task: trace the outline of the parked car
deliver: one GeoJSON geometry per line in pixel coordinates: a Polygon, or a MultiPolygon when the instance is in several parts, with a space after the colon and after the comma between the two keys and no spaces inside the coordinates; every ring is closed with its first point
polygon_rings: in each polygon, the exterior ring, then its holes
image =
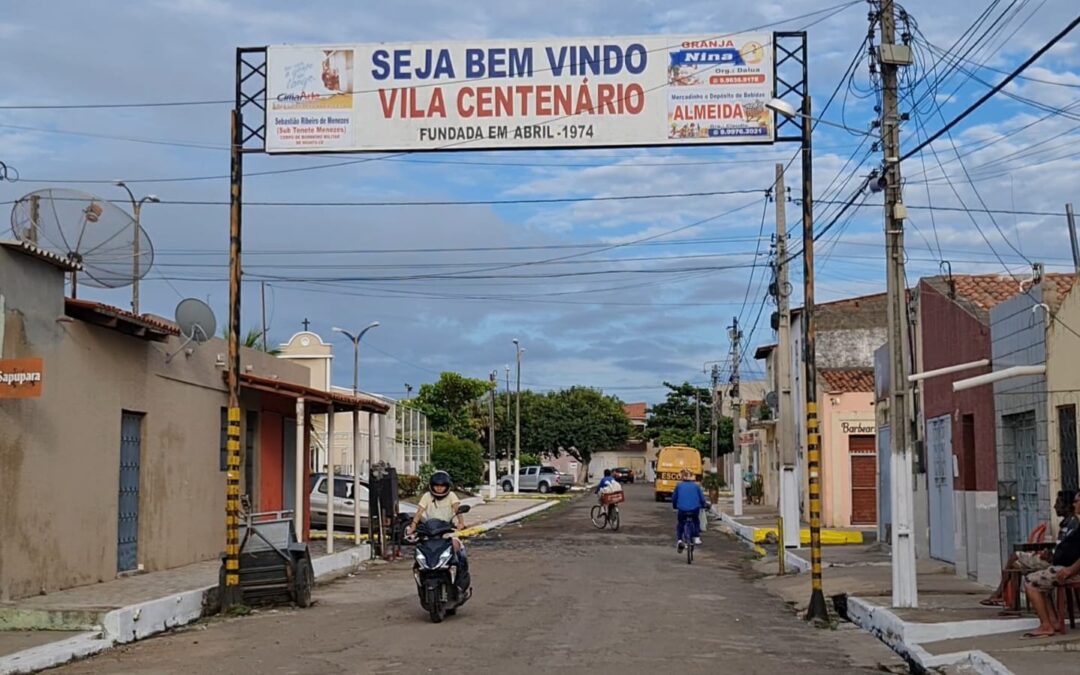
{"type": "MultiPolygon", "coordinates": [[[[519,487],[521,491],[535,491],[545,494],[552,492],[563,494],[573,486],[573,477],[560,473],[556,468],[547,466],[528,466],[519,468],[519,487]]],[[[500,480],[500,484],[504,492],[513,492],[514,488],[513,478],[511,474],[505,474],[500,480]]]]}
{"type": "Polygon", "coordinates": [[[612,476],[620,483],[634,483],[635,477],[633,470],[626,467],[619,467],[612,470],[612,476]]]}
{"type": "MultiPolygon", "coordinates": [[[[337,475],[334,482],[334,530],[354,530],[354,518],[353,477],[337,475]]],[[[312,528],[325,528],[327,515],[327,492],[328,482],[326,473],[316,473],[311,476],[312,487],[310,493],[310,515],[312,528]]],[[[360,479],[361,527],[367,529],[369,519],[367,514],[368,488],[367,479],[360,479]]],[[[404,501],[399,501],[398,513],[414,516],[417,510],[417,505],[404,501]]]]}

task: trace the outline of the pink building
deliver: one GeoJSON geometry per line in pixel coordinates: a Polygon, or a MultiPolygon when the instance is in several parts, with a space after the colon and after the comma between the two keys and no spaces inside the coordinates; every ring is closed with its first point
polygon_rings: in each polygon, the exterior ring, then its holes
{"type": "Polygon", "coordinates": [[[876,428],[874,402],[874,377],[872,369],[819,369],[819,395],[822,471],[822,524],[827,527],[875,527],[877,520],[877,483],[876,428]]]}

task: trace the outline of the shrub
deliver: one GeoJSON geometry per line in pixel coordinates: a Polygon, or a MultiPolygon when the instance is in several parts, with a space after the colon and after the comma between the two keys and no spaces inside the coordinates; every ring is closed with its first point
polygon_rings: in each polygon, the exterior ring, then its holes
{"type": "Polygon", "coordinates": [[[399,497],[412,497],[418,494],[422,480],[419,476],[404,474],[397,474],[399,497]]]}
{"type": "Polygon", "coordinates": [[[422,464],[419,470],[419,476],[421,487],[428,485],[431,476],[436,470],[432,463],[422,464]]]}
{"type": "Polygon", "coordinates": [[[470,487],[480,484],[483,480],[485,467],[484,463],[483,450],[479,444],[473,441],[458,438],[446,433],[435,433],[432,454],[432,463],[435,469],[448,472],[455,485],[459,487],[470,487]]]}
{"type": "Polygon", "coordinates": [[[713,490],[717,490],[725,488],[726,484],[723,476],[718,473],[714,474],[706,471],[702,479],[702,488],[708,491],[713,490]]]}

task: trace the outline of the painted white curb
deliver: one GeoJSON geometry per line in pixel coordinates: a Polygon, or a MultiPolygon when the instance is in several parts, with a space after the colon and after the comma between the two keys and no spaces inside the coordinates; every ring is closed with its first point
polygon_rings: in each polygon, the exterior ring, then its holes
{"type": "Polygon", "coordinates": [[[966,665],[978,673],[989,675],[1012,675],[1010,671],[1002,664],[981,650],[964,651],[940,655],[932,655],[919,644],[952,639],[1030,630],[1038,626],[1038,619],[986,620],[964,621],[923,624],[904,621],[887,608],[878,606],[854,596],[848,596],[848,617],[856,624],[879,639],[901,656],[914,662],[925,669],[938,668],[951,665],[966,665]]]}
{"type": "Polygon", "coordinates": [[[516,513],[489,521],[473,527],[467,528],[461,533],[465,537],[471,537],[524,519],[553,507],[561,503],[561,500],[550,500],[516,513]]]}
{"type": "Polygon", "coordinates": [[[101,637],[101,633],[96,631],[84,633],[59,641],[20,651],[0,658],[0,675],[31,673],[61,665],[77,658],[82,658],[96,654],[112,646],[112,642],[101,637]]]}
{"type": "Polygon", "coordinates": [[[370,559],[371,550],[368,544],[362,545],[319,557],[312,560],[313,571],[316,582],[327,581],[358,570],[362,563],[370,559]]]}

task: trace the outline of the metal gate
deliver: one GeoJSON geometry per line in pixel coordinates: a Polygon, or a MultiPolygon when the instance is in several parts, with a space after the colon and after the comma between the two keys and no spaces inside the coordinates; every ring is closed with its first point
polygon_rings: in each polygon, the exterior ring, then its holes
{"type": "Polygon", "coordinates": [[[998,487],[999,511],[1003,519],[1002,536],[1002,552],[1004,557],[1014,544],[1025,540],[1028,535],[1040,522],[1038,493],[1039,477],[1035,411],[1002,416],[1004,444],[1003,462],[1000,470],[998,487]]]}
{"type": "Polygon", "coordinates": [[[1057,408],[1058,416],[1058,424],[1061,470],[1061,489],[1068,491],[1077,491],[1080,481],[1078,473],[1076,405],[1065,405],[1057,408]]]}
{"type": "Polygon", "coordinates": [[[953,491],[954,471],[951,431],[951,417],[947,415],[927,421],[927,437],[930,456],[929,461],[928,481],[930,540],[930,554],[933,558],[951,563],[955,561],[955,547],[953,517],[954,507],[953,491]]]}
{"type": "Polygon", "coordinates": [[[143,415],[136,413],[123,412],[122,415],[119,478],[117,552],[117,571],[122,572],[136,569],[138,564],[138,527],[142,425],[143,415]]]}

